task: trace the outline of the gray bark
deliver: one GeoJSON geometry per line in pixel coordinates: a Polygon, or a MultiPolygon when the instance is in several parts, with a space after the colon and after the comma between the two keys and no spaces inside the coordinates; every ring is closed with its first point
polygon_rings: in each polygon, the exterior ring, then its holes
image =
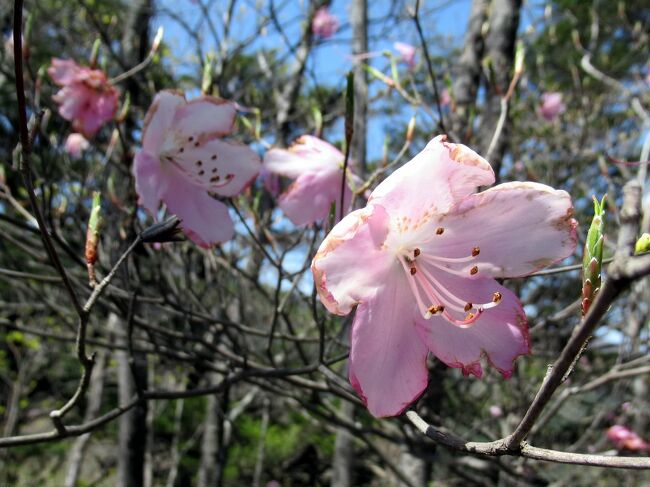
{"type": "MultiPolygon", "coordinates": [[[[119,419],[118,464],[118,479],[117,486],[122,487],[142,487],[144,483],[144,470],[147,430],[146,426],[147,404],[143,401],[124,414],[119,419]]],[[[142,388],[146,388],[147,376],[146,357],[139,355],[133,356],[134,364],[129,363],[130,358],[126,351],[117,351],[116,356],[118,364],[118,396],[120,404],[128,402],[136,393],[135,378],[142,388]],[[133,376],[132,369],[137,377],[133,376]]],[[[123,323],[116,315],[111,314],[108,319],[118,321],[116,328],[125,328],[123,323]]]]}
{"type": "MultiPolygon", "coordinates": [[[[353,463],[354,451],[353,436],[347,428],[339,427],[336,431],[335,447],[332,468],[332,474],[331,487],[351,487],[353,484],[353,463]]],[[[344,419],[350,422],[354,423],[354,404],[345,400],[342,406],[341,415],[344,419]]]]}
{"type": "MultiPolygon", "coordinates": [[[[521,0],[492,0],[489,19],[489,28],[485,43],[485,55],[490,61],[490,79],[487,86],[486,106],[480,128],[481,153],[486,154],[494,133],[501,111],[501,99],[506,94],[513,72],[515,45],[520,16],[521,0]]],[[[505,123],[500,137],[494,149],[491,162],[498,182],[502,160],[507,148],[509,125],[509,116],[505,123]]]]}
{"type": "Polygon", "coordinates": [[[452,132],[460,137],[460,142],[469,142],[470,129],[469,124],[469,115],[476,102],[476,98],[481,76],[481,61],[484,50],[484,44],[483,27],[487,18],[489,0],[474,0],[472,6],[463,48],[456,71],[453,87],[453,93],[456,105],[454,114],[452,118],[452,132]]]}
{"type": "Polygon", "coordinates": [[[219,413],[218,399],[216,395],[207,396],[206,409],[201,447],[201,459],[198,476],[198,487],[207,487],[215,485],[216,471],[216,462],[218,446],[219,413]]]}
{"type": "MultiPolygon", "coordinates": [[[[107,354],[105,350],[98,350],[96,353],[95,364],[93,368],[88,391],[88,401],[84,417],[84,423],[98,416],[100,410],[105,379],[105,366],[107,354]]],[[[68,469],[64,484],[65,487],[73,487],[77,485],[80,475],[86,451],[91,437],[91,433],[87,433],[77,438],[73,445],[68,458],[68,469]]]]}
{"type": "MultiPolygon", "coordinates": [[[[351,154],[357,165],[357,173],[363,179],[365,175],[366,169],[367,126],[368,104],[368,80],[367,73],[360,62],[354,69],[355,82],[354,89],[354,132],[351,147],[351,154]]],[[[353,0],[351,7],[350,20],[353,35],[352,44],[352,55],[368,52],[367,17],[367,0],[353,0]]]]}

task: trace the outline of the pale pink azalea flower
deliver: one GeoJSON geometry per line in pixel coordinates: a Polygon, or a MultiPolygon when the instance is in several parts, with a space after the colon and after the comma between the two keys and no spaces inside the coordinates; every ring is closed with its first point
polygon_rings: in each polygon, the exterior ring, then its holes
{"type": "Polygon", "coordinates": [[[52,64],[48,69],[48,73],[55,83],[63,88],[52,98],[59,104],[59,114],[65,119],[72,122],[74,130],[81,133],[87,138],[92,138],[103,124],[113,119],[118,107],[119,94],[116,88],[108,83],[106,75],[103,71],[78,65],[75,61],[52,58],[52,64]]]}
{"type": "Polygon", "coordinates": [[[542,94],[541,103],[539,108],[539,112],[542,116],[542,117],[548,121],[552,121],[565,111],[566,108],[562,100],[562,93],[556,92],[549,92],[542,94]]]}
{"type": "Polygon", "coordinates": [[[312,30],[313,34],[324,39],[332,37],[337,31],[339,27],[339,21],[337,17],[331,14],[325,5],[317,10],[312,20],[312,30]]]}
{"type": "Polygon", "coordinates": [[[400,53],[402,61],[404,61],[409,67],[411,70],[416,64],[415,58],[416,52],[416,48],[412,45],[407,43],[399,42],[394,42],[394,49],[400,53]]]}
{"type": "Polygon", "coordinates": [[[474,193],[476,187],[494,183],[494,173],[488,162],[464,145],[447,143],[445,136],[437,136],[415,158],[393,173],[373,191],[365,208],[352,212],[336,225],[322,243],[312,263],[312,270],[321,301],[330,312],[344,316],[357,307],[352,327],[349,372],[351,382],[373,415],[379,417],[399,414],[423,393],[428,381],[426,358],[430,352],[446,364],[478,377],[482,375],[481,357],[485,358],[506,378],[512,374],[514,358],[531,351],[524,309],[515,294],[498,283],[495,278],[525,276],[568,256],[575,250],[577,239],[569,194],[545,185],[527,182],[505,183],[480,193],[474,193]]]}
{"type": "Polygon", "coordinates": [[[614,425],[609,428],[606,434],[608,439],[615,443],[618,450],[643,451],[650,450],[650,444],[641,438],[638,434],[627,427],[622,425],[614,425]]]}
{"type": "Polygon", "coordinates": [[[73,133],[68,136],[64,144],[64,149],[72,158],[76,159],[80,158],[82,153],[89,147],[89,143],[87,139],[81,134],[77,133],[73,133]]]}
{"type": "Polygon", "coordinates": [[[170,91],[163,91],[157,94],[145,118],[142,136],[142,147],[136,154],[133,167],[137,192],[140,198],[139,202],[153,217],[157,214],[161,201],[165,203],[169,212],[178,216],[184,231],[189,238],[202,247],[207,247],[231,239],[234,234],[234,227],[225,204],[213,198],[209,192],[224,197],[234,197],[253,181],[260,169],[260,160],[256,152],[244,145],[234,141],[220,139],[232,132],[236,113],[233,104],[221,99],[209,96],[202,96],[188,102],[182,94],[170,91]]]}
{"type": "MultiPolygon", "coordinates": [[[[264,167],[269,171],[295,180],[279,198],[279,206],[295,225],[306,225],[326,218],[333,203],[339,208],[340,206],[344,156],[337,148],[321,139],[308,135],[303,135],[288,149],[271,149],[264,155],[264,167]]],[[[346,181],[344,196],[344,209],[348,208],[351,201],[351,191],[346,181]]]]}

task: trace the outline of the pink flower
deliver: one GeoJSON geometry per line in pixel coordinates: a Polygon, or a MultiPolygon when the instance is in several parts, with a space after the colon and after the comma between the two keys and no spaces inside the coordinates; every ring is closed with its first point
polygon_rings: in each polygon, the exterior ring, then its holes
{"type": "Polygon", "coordinates": [[[511,376],[514,358],[530,351],[526,318],[521,304],[515,294],[498,283],[495,278],[524,276],[570,255],[576,247],[576,222],[572,218],[572,205],[568,193],[540,184],[524,182],[502,184],[481,193],[473,193],[476,187],[494,183],[494,173],[488,162],[464,145],[447,143],[445,136],[437,136],[415,158],[393,173],[373,191],[365,208],[352,212],[336,225],[322,243],[312,263],[312,270],[321,301],[330,312],[344,316],[357,307],[352,327],[349,372],[351,382],[374,416],[398,415],[425,390],[428,376],[426,361],[429,352],[451,367],[461,368],[464,374],[482,375],[481,357],[485,357],[506,378],[511,376]]]}
{"type": "MultiPolygon", "coordinates": [[[[339,209],[340,203],[344,156],[336,147],[316,137],[308,135],[302,135],[288,150],[282,149],[272,149],[264,155],[264,166],[267,170],[280,175],[296,179],[280,197],[279,206],[295,225],[305,225],[326,218],[334,202],[339,209]]],[[[344,207],[348,209],[351,199],[351,191],[346,183],[344,199],[344,207]]]]}
{"type": "Polygon", "coordinates": [[[119,94],[116,88],[108,83],[106,75],[103,71],[80,66],[75,61],[53,58],[48,73],[55,83],[63,87],[52,99],[60,105],[59,114],[65,119],[72,122],[74,130],[81,133],[87,138],[92,138],[105,122],[111,121],[117,111],[119,94]]]}
{"type": "Polygon", "coordinates": [[[395,50],[399,52],[401,56],[401,58],[409,67],[411,70],[415,65],[415,60],[416,48],[412,45],[406,43],[400,42],[395,42],[394,45],[395,50]]]}
{"type": "Polygon", "coordinates": [[[623,425],[614,425],[609,428],[606,434],[608,439],[615,443],[617,448],[621,450],[639,451],[650,450],[650,444],[645,441],[635,432],[623,425]]]}
{"type": "Polygon", "coordinates": [[[312,20],[312,30],[313,34],[324,39],[330,38],[335,34],[339,27],[339,22],[337,17],[331,14],[325,5],[317,10],[312,20]]]}
{"type": "Polygon", "coordinates": [[[548,92],[541,95],[542,102],[538,112],[548,121],[552,121],[565,111],[566,108],[562,101],[562,93],[556,92],[548,92]]]}
{"type": "Polygon", "coordinates": [[[71,133],[66,139],[64,145],[64,149],[72,158],[77,159],[81,157],[82,152],[86,150],[89,146],[89,143],[84,136],[78,133],[71,133]]]}
{"type": "Polygon", "coordinates": [[[142,148],[136,153],[133,169],[137,191],[142,206],[155,216],[162,200],[169,211],[181,219],[184,232],[200,246],[206,247],[231,239],[234,233],[234,227],[225,204],[213,198],[210,193],[229,198],[238,194],[257,176],[260,165],[259,157],[253,150],[239,143],[220,139],[232,132],[236,113],[233,104],[219,98],[204,96],[187,102],[182,94],[170,91],[163,91],[157,94],[145,118],[142,136],[142,148]]]}

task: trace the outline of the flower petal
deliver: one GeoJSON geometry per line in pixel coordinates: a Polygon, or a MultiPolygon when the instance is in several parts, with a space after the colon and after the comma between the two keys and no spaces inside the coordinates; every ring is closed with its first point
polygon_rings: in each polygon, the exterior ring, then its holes
{"type": "Polygon", "coordinates": [[[72,60],[67,60],[56,58],[52,58],[52,63],[48,70],[48,74],[57,85],[66,85],[78,81],[79,77],[82,73],[82,67],[72,60]]]}
{"type": "Polygon", "coordinates": [[[196,141],[209,139],[226,135],[232,133],[236,110],[234,104],[225,100],[215,97],[205,95],[188,102],[177,110],[174,117],[174,131],[188,138],[192,136],[196,141]]]}
{"type": "Polygon", "coordinates": [[[390,280],[372,296],[358,305],[352,327],[350,359],[349,363],[350,379],[353,386],[362,397],[370,412],[376,417],[391,416],[399,414],[422,394],[427,385],[428,379],[428,371],[426,366],[427,348],[418,335],[416,327],[416,308],[407,285],[403,282],[404,276],[399,279],[390,280]]]}
{"type": "Polygon", "coordinates": [[[223,242],[232,238],[234,234],[234,226],[226,206],[221,202],[210,197],[204,189],[191,184],[181,177],[176,177],[166,187],[161,199],[165,201],[170,212],[176,215],[182,220],[181,225],[188,237],[200,246],[207,248],[215,244],[223,242]]]}
{"type": "Polygon", "coordinates": [[[542,184],[527,182],[514,182],[502,184],[466,198],[437,221],[445,233],[435,241],[435,252],[446,257],[462,257],[471,253],[474,247],[479,247],[480,253],[476,258],[466,263],[464,268],[468,272],[473,265],[478,267],[478,276],[511,277],[527,275],[573,254],[577,243],[576,222],[572,217],[573,209],[570,197],[565,191],[557,190],[542,184]]]}
{"type": "Polygon", "coordinates": [[[377,288],[385,285],[388,278],[397,279],[403,272],[397,260],[383,246],[389,227],[389,217],[383,207],[376,205],[370,205],[347,215],[335,226],[322,243],[312,262],[312,270],[316,286],[322,302],[330,312],[340,315],[348,314],[356,304],[377,293],[377,288]]]}
{"type": "Polygon", "coordinates": [[[174,158],[177,167],[192,183],[223,196],[233,196],[239,194],[257,175],[261,167],[261,162],[257,153],[248,147],[237,142],[214,139],[203,143],[189,144],[183,152],[174,158]]]}
{"type": "MultiPolygon", "coordinates": [[[[324,173],[306,173],[299,176],[296,180],[279,198],[279,206],[295,225],[306,225],[326,218],[333,202],[336,206],[337,217],[339,213],[342,172],[337,170],[324,173]]],[[[343,203],[346,211],[349,207],[352,194],[346,183],[343,203]]]]}
{"type": "Polygon", "coordinates": [[[337,148],[319,138],[307,135],[303,135],[288,149],[273,148],[264,155],[264,166],[270,171],[291,178],[297,178],[304,173],[313,172],[329,172],[333,169],[341,170],[344,156],[337,148]]]}
{"type": "Polygon", "coordinates": [[[144,149],[152,153],[157,153],[166,140],[169,136],[168,132],[172,124],[176,111],[181,105],[185,103],[185,98],[181,94],[168,90],[157,93],[153,102],[146,115],[144,122],[142,136],[142,144],[144,149]]]}
{"type": "Polygon", "coordinates": [[[465,145],[446,143],[446,136],[442,135],[430,141],[424,150],[403,166],[396,170],[371,193],[369,202],[379,203],[390,213],[397,215],[409,215],[413,221],[417,221],[426,213],[444,213],[457,201],[473,192],[477,186],[493,184],[494,180],[494,173],[489,163],[465,145]]]}
{"type": "Polygon", "coordinates": [[[507,378],[512,374],[513,362],[517,357],[531,352],[525,313],[516,295],[490,278],[474,280],[462,279],[446,280],[445,284],[450,286],[451,291],[475,303],[490,301],[492,294],[497,291],[501,294],[501,300],[497,306],[485,310],[471,327],[463,328],[450,323],[438,314],[433,316],[428,320],[418,319],[418,331],[432,353],[450,367],[462,368],[464,374],[471,374],[481,378],[482,372],[480,361],[482,355],[507,378]]]}
{"type": "Polygon", "coordinates": [[[138,151],[135,156],[132,171],[135,178],[135,183],[136,191],[140,199],[139,204],[145,208],[151,215],[155,217],[160,205],[161,196],[165,191],[168,185],[168,181],[166,176],[163,171],[159,160],[143,149],[138,151]]]}

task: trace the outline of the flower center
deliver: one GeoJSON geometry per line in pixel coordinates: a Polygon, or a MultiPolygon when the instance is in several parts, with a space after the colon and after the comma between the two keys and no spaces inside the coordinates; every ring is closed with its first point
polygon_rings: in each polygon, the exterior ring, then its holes
{"type": "MultiPolygon", "coordinates": [[[[429,252],[422,251],[419,247],[403,248],[396,254],[406,273],[409,285],[415,297],[419,309],[425,319],[440,313],[446,320],[455,325],[463,327],[471,326],[485,310],[497,306],[503,297],[500,291],[493,292],[491,301],[484,303],[474,303],[457,295],[442,283],[445,273],[462,277],[473,277],[479,272],[478,265],[473,265],[467,270],[468,263],[476,259],[480,252],[479,246],[473,246],[466,256],[454,258],[433,255],[429,252]]],[[[436,231],[436,235],[440,236],[444,234],[444,228],[440,227],[436,231]]]]}

